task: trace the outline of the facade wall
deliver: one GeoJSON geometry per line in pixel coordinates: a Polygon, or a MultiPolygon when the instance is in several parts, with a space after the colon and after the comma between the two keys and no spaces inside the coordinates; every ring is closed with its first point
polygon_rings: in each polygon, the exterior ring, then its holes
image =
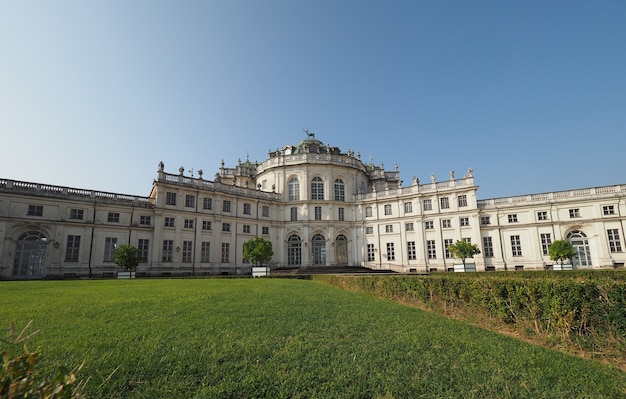
{"type": "Polygon", "coordinates": [[[579,251],[574,267],[583,268],[623,267],[626,262],[625,241],[626,185],[619,185],[513,197],[479,200],[471,168],[463,178],[455,179],[452,172],[448,180],[421,184],[415,178],[410,186],[401,187],[398,171],[361,162],[360,157],[350,152],[342,153],[313,139],[271,153],[264,163],[241,162],[234,168],[221,167],[213,182],[184,176],[182,167],[178,174],[167,174],[162,163],[149,196],[140,197],[0,179],[0,279],[91,277],[112,277],[118,271],[111,254],[117,244],[130,244],[141,249],[144,258],[136,271],[139,276],[167,276],[247,274],[251,266],[242,260],[244,242],[257,235],[271,240],[274,251],[272,267],[343,266],[363,266],[373,269],[415,272],[450,271],[460,262],[449,256],[446,246],[463,238],[479,245],[482,253],[472,260],[478,270],[549,269],[555,264],[546,253],[548,245],[555,240],[569,239],[579,251]],[[290,197],[289,180],[296,177],[299,183],[296,198],[290,197]],[[319,178],[319,186],[312,187],[315,178],[319,178]]]}

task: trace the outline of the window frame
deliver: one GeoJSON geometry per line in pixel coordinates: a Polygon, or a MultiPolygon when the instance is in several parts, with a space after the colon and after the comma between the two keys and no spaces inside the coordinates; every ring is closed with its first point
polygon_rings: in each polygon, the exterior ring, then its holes
{"type": "Polygon", "coordinates": [[[27,214],[27,216],[31,216],[42,217],[43,215],[43,205],[28,205],[27,214]]]}

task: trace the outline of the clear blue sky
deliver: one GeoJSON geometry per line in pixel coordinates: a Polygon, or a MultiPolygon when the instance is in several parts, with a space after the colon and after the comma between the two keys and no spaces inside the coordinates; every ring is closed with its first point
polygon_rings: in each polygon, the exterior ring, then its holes
{"type": "Polygon", "coordinates": [[[482,198],[626,183],[626,1],[325,1],[263,0],[178,1],[134,0],[88,1],[0,1],[0,177],[129,194],[148,195],[160,160],[172,174],[180,167],[203,171],[211,180],[222,159],[231,167],[240,159],[266,160],[267,151],[303,140],[303,128],[310,128],[325,143],[356,151],[391,170],[396,163],[407,186],[415,175],[427,182],[432,172],[442,181],[452,169],[460,178],[471,165],[482,198]]]}

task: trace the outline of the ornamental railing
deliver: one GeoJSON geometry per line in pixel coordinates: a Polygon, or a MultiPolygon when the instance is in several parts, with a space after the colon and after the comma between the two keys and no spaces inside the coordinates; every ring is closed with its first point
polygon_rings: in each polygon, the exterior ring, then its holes
{"type": "Polygon", "coordinates": [[[479,209],[484,209],[497,208],[503,206],[525,203],[529,204],[547,202],[556,202],[569,199],[578,199],[611,197],[617,195],[626,195],[626,185],[614,185],[612,186],[606,186],[571,190],[516,196],[495,198],[477,201],[477,205],[479,209]]]}
{"type": "Polygon", "coordinates": [[[126,203],[131,202],[137,205],[152,206],[153,202],[151,198],[139,196],[83,189],[37,183],[18,181],[7,179],[0,179],[0,191],[7,192],[38,194],[62,198],[91,199],[117,201],[126,203]]]}

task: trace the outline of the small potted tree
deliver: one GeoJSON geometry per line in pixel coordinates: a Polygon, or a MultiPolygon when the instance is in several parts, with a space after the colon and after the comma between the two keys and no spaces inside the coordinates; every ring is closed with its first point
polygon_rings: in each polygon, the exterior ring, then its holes
{"type": "Polygon", "coordinates": [[[448,246],[448,249],[452,255],[454,257],[462,260],[462,265],[454,265],[454,271],[476,271],[476,267],[474,263],[466,264],[466,258],[473,258],[473,256],[482,253],[476,244],[470,243],[464,240],[460,241],[456,241],[456,243],[448,246]]]}
{"type": "Polygon", "coordinates": [[[252,263],[252,276],[268,276],[270,271],[269,266],[263,266],[263,263],[270,261],[273,255],[272,244],[270,241],[261,237],[255,237],[245,242],[243,246],[243,259],[248,262],[252,263]]]}
{"type": "Polygon", "coordinates": [[[139,263],[140,257],[140,253],[138,249],[130,245],[124,244],[117,246],[114,252],[114,261],[122,270],[117,273],[118,278],[135,278],[135,270],[139,263]]]}
{"type": "Polygon", "coordinates": [[[549,246],[548,250],[551,261],[552,260],[559,262],[558,264],[553,266],[553,270],[573,270],[573,266],[571,260],[577,253],[575,249],[571,243],[566,240],[556,240],[549,246]],[[565,264],[562,262],[566,260],[570,262],[565,264]]]}

